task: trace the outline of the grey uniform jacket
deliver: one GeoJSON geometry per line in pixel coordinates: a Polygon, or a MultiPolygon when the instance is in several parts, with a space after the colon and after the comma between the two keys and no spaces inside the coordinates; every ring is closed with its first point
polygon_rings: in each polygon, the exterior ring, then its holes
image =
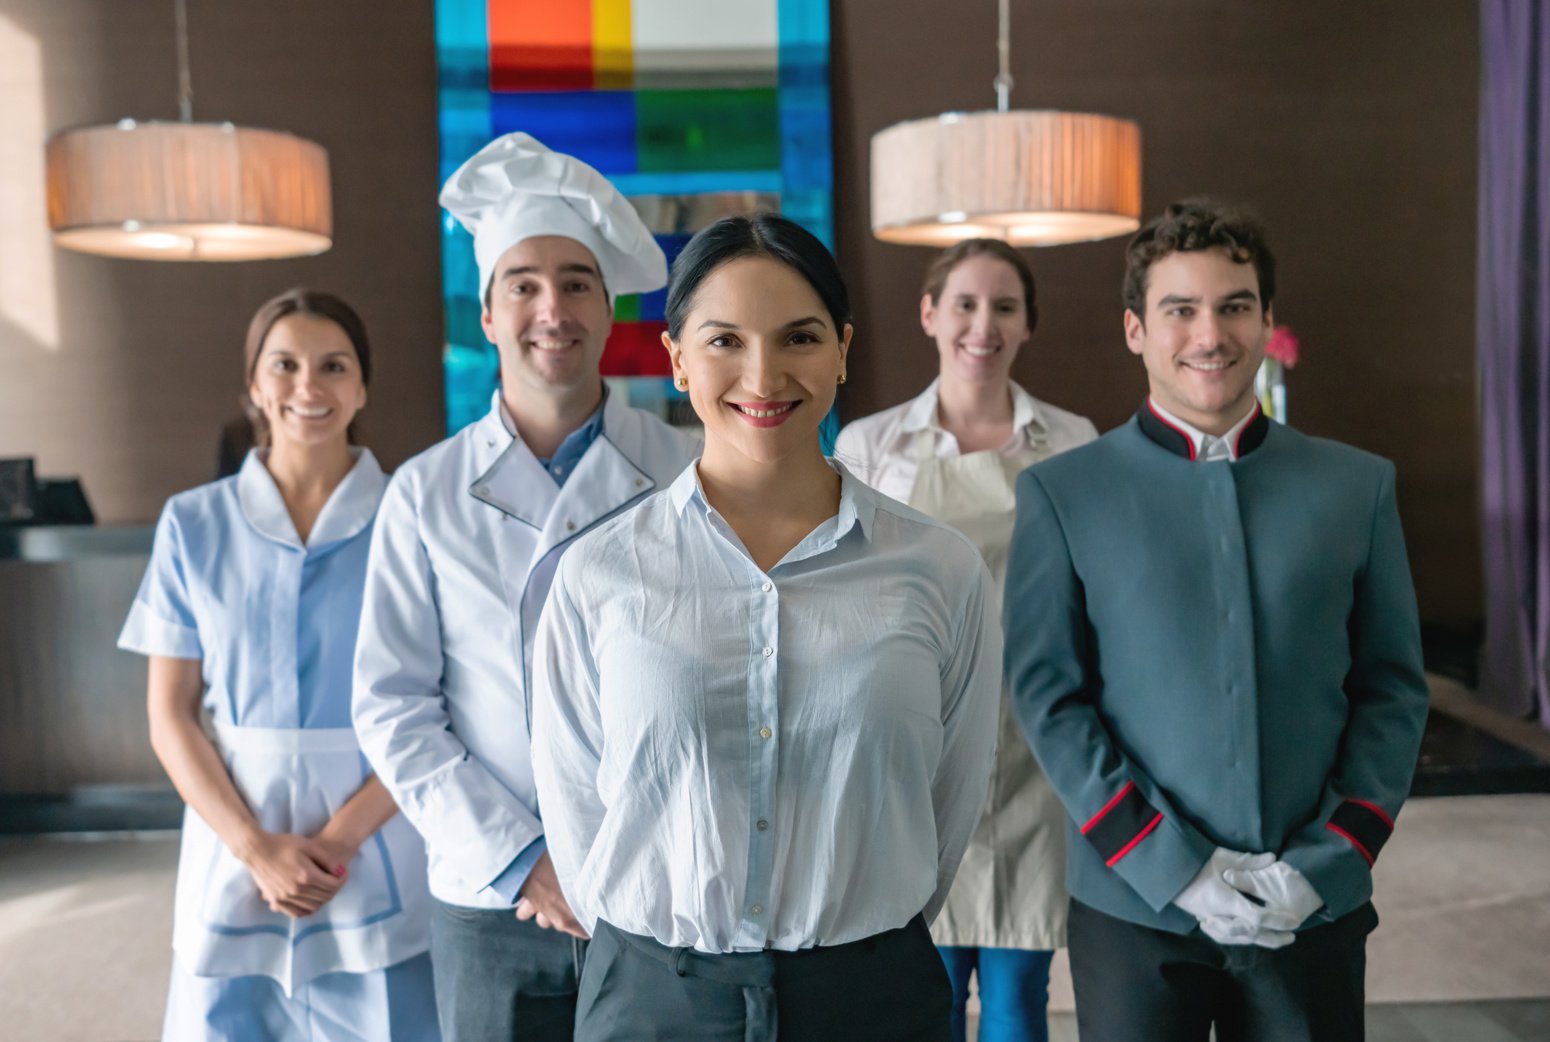
{"type": "Polygon", "coordinates": [[[1395,502],[1393,465],[1375,456],[1256,418],[1242,433],[1236,462],[1195,463],[1192,440],[1144,407],[1138,417],[1096,441],[1029,468],[1020,475],[1004,613],[1008,678],[1019,722],[1069,813],[1068,887],[1074,899],[1115,917],[1184,934],[1195,920],[1170,903],[1216,848],[1275,853],[1306,876],[1326,904],[1305,926],[1331,921],[1363,905],[1371,894],[1370,870],[1408,791],[1427,710],[1416,605],[1395,502]]]}

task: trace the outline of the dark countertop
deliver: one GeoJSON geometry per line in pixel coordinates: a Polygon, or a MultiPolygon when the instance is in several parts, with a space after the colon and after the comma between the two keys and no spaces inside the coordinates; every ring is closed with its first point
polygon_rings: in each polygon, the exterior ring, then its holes
{"type": "Polygon", "coordinates": [[[147,556],[151,550],[155,527],[150,525],[46,526],[0,526],[0,561],[17,560],[32,562],[63,562],[93,557],[130,555],[147,556]]]}

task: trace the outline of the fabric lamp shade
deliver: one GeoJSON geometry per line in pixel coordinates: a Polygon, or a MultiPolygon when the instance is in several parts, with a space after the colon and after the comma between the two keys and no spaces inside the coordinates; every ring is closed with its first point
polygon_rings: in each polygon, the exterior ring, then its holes
{"type": "Polygon", "coordinates": [[[286,132],[242,127],[230,123],[124,122],[65,131],[49,139],[46,156],[48,217],[56,243],[66,248],[113,257],[160,260],[235,261],[303,256],[325,252],[333,242],[328,156],[322,146],[286,132]]]}
{"type": "Polygon", "coordinates": [[[1134,122],[1103,115],[1057,111],[1014,110],[947,114],[899,123],[875,134],[871,143],[871,221],[875,237],[890,243],[945,246],[970,237],[997,237],[1015,245],[1040,246],[1096,240],[1134,232],[1140,225],[1140,128],[1134,122]]]}

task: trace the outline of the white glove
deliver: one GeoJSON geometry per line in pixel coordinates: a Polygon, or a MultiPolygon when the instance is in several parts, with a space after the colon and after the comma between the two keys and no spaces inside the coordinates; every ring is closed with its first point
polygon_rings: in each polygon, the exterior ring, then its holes
{"type": "Polygon", "coordinates": [[[1225,945],[1257,945],[1269,948],[1279,948],[1291,943],[1293,939],[1284,917],[1275,916],[1268,908],[1256,904],[1228,883],[1225,874],[1231,870],[1249,872],[1266,869],[1277,861],[1271,853],[1253,854],[1217,848],[1192,881],[1174,898],[1173,903],[1197,919],[1205,933],[1218,943],[1225,945]]]}
{"type": "Polygon", "coordinates": [[[1235,866],[1224,871],[1225,882],[1235,889],[1264,903],[1265,922],[1276,929],[1294,930],[1325,903],[1300,871],[1278,859],[1267,866],[1235,866]]]}

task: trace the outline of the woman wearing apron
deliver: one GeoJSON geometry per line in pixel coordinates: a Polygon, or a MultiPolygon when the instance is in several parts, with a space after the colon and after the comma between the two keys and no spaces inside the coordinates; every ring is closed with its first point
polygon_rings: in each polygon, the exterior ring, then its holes
{"type": "MultiPolygon", "coordinates": [[[[959,529],[977,544],[995,580],[999,608],[1014,517],[1014,478],[1026,466],[1097,437],[1092,422],[1033,398],[1009,378],[1012,362],[1037,325],[1033,274],[1021,254],[1000,240],[976,239],[960,243],[940,255],[928,271],[921,301],[921,325],[937,344],[940,376],[919,397],[848,425],[838,439],[835,455],[875,488],[959,529]]],[[[981,1006],[980,1039],[984,1042],[1028,1042],[1047,1039],[1046,1006],[1050,959],[1065,938],[1064,810],[1042,774],[1003,697],[997,757],[986,805],[945,905],[932,930],[953,984],[955,1038],[963,1040],[969,977],[975,974],[981,1006]]]]}
{"type": "Polygon", "coordinates": [[[173,970],[163,1034],[165,1040],[429,1040],[438,1039],[429,960],[426,868],[422,843],[365,764],[351,728],[351,670],[371,528],[386,479],[370,451],[350,445],[351,421],[365,403],[371,360],[365,329],[349,305],[328,294],[296,289],[264,304],[250,324],[245,356],[248,392],[262,439],[235,476],[173,496],[162,513],[148,570],[118,644],[149,657],[148,702],[152,747],[187,805],[176,892],[173,970]]]}
{"type": "Polygon", "coordinates": [[[991,579],[973,546],[957,532],[877,493],[820,453],[819,428],[843,379],[851,329],[846,291],[827,249],[793,222],[767,214],[726,219],[697,234],[677,260],[668,292],[666,342],[676,379],[705,425],[705,453],[668,488],[578,540],[561,561],[539,629],[534,667],[533,752],[549,850],[566,896],[591,937],[578,996],[577,1040],[750,1040],[948,1040],[950,987],[926,925],[939,908],[982,807],[994,740],[1001,665],[991,579]]]}

